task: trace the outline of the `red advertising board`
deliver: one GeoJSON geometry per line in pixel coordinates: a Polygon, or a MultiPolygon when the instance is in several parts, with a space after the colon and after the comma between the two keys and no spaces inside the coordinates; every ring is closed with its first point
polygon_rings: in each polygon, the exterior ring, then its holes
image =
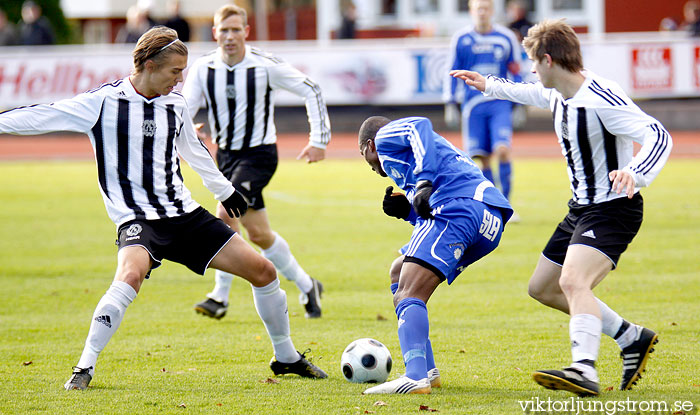
{"type": "Polygon", "coordinates": [[[659,92],[672,90],[673,84],[673,71],[672,52],[670,46],[633,46],[632,51],[631,72],[634,90],[649,92],[659,91],[659,92]]]}
{"type": "Polygon", "coordinates": [[[700,90],[700,46],[695,46],[694,49],[694,54],[693,65],[692,70],[694,79],[695,87],[700,90]]]}

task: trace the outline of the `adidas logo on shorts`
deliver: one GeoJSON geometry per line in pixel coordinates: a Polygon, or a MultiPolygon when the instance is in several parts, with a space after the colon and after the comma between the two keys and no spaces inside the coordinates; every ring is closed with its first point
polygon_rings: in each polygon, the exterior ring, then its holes
{"type": "Polygon", "coordinates": [[[591,229],[581,234],[582,237],[586,237],[594,239],[596,239],[596,237],[593,230],[591,229]]]}

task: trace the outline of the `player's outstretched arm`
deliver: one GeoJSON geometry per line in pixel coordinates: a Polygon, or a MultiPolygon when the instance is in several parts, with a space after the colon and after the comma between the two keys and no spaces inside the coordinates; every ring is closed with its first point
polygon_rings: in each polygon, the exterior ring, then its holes
{"type": "Polygon", "coordinates": [[[482,92],[484,92],[486,87],[486,81],[485,77],[480,74],[476,72],[465,70],[452,70],[449,74],[454,77],[460,79],[464,80],[466,84],[473,87],[482,92]]]}
{"type": "Polygon", "coordinates": [[[310,142],[304,148],[297,157],[297,161],[305,158],[307,159],[307,163],[311,163],[320,161],[325,159],[325,149],[314,147],[310,142]]]}

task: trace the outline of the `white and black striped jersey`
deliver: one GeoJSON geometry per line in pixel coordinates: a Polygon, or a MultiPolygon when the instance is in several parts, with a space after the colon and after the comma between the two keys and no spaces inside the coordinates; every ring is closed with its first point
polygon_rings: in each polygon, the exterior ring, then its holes
{"type": "Polygon", "coordinates": [[[204,144],[198,139],[184,97],[176,92],[147,99],[134,89],[128,77],[102,86],[72,98],[49,104],[19,108],[0,114],[0,133],[17,134],[40,134],[56,131],[69,131],[86,133],[90,138],[97,164],[99,187],[109,216],[117,226],[136,218],[149,220],[183,215],[199,207],[184,184],[178,157],[178,152],[202,178],[205,185],[221,202],[234,193],[233,185],[219,171],[204,144]]]}
{"type": "Polygon", "coordinates": [[[657,120],[643,112],[624,92],[618,84],[584,70],[585,81],[573,97],[566,99],[555,89],[546,88],[540,83],[514,83],[508,80],[491,76],[487,76],[485,95],[549,109],[553,112],[554,128],[568,165],[568,172],[574,201],[582,205],[602,202],[626,196],[612,191],[608,173],[614,170],[622,170],[630,173],[636,182],[635,193],[642,187],[648,186],[659,173],[669,156],[672,146],[671,136],[657,120]],[[642,144],[639,152],[635,156],[633,142],[642,144]]]}
{"type": "Polygon", "coordinates": [[[202,107],[207,106],[209,124],[213,139],[221,149],[238,150],[276,142],[276,130],[274,122],[274,103],[276,90],[283,89],[304,98],[310,127],[310,141],[313,146],[325,149],[331,137],[328,113],[319,86],[305,75],[287,63],[259,49],[246,45],[244,59],[234,66],[229,66],[222,60],[220,48],[196,60],[190,67],[182,92],[186,99],[192,116],[202,107]]]}

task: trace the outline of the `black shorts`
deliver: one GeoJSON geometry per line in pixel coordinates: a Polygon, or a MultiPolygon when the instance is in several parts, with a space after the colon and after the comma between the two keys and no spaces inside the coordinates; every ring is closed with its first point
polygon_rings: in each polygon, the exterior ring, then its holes
{"type": "Polygon", "coordinates": [[[601,203],[588,205],[579,205],[571,200],[569,202],[569,212],[562,222],[560,222],[544,249],[542,253],[546,258],[555,263],[562,266],[569,245],[579,244],[589,246],[598,250],[609,258],[615,268],[620,257],[637,233],[641,225],[643,216],[643,198],[639,192],[631,199],[624,197],[601,203]]]}
{"type": "Polygon", "coordinates": [[[132,220],[121,225],[118,230],[117,241],[119,248],[136,245],[144,247],[149,253],[153,261],[153,270],[161,265],[162,260],[165,259],[182,264],[198,274],[203,275],[211,261],[233,236],[235,232],[221,220],[217,218],[200,206],[192,212],[178,217],[153,220],[132,220]]]}
{"type": "Polygon", "coordinates": [[[217,163],[220,170],[232,183],[236,189],[242,193],[250,202],[250,208],[258,210],[265,207],[262,195],[262,190],[270,181],[278,166],[278,156],[276,144],[268,144],[249,148],[245,150],[230,150],[218,149],[216,155],[217,163]]]}

